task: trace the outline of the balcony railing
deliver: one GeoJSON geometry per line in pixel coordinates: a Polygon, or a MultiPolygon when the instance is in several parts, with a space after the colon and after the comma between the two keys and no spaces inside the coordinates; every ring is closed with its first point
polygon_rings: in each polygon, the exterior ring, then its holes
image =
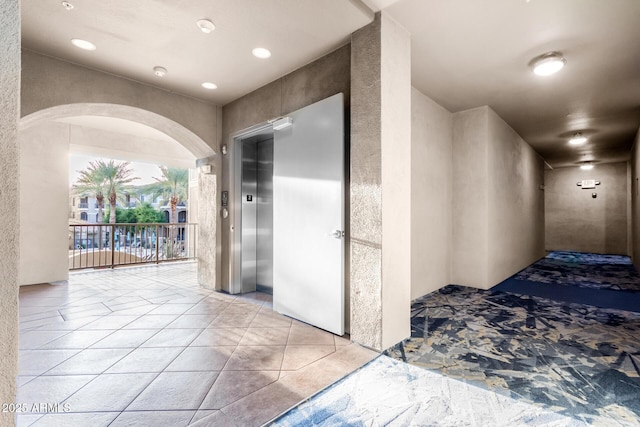
{"type": "Polygon", "coordinates": [[[80,202],[82,203],[78,203],[78,208],[81,209],[88,209],[89,204],[87,203],[86,203],[80,202]]]}
{"type": "Polygon", "coordinates": [[[166,223],[147,223],[143,224],[103,224],[69,225],[69,269],[74,270],[90,268],[113,268],[117,266],[193,259],[197,258],[196,248],[197,238],[197,224],[191,223],[170,224],[166,223]]]}

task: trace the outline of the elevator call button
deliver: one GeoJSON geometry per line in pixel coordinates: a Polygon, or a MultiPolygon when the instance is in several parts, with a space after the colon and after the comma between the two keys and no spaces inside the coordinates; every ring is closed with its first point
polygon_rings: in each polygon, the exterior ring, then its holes
{"type": "Polygon", "coordinates": [[[252,201],[252,197],[254,196],[250,195],[247,195],[246,198],[247,202],[251,202],[252,201]]]}

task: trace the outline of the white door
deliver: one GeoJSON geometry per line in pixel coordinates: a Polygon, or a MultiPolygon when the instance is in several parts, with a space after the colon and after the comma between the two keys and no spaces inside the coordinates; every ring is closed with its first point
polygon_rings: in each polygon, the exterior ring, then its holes
{"type": "Polygon", "coordinates": [[[339,335],[344,334],[344,123],[343,94],[338,94],[287,115],[292,119],[292,126],[274,132],[273,195],[274,208],[273,237],[273,278],[274,310],[339,335]]]}

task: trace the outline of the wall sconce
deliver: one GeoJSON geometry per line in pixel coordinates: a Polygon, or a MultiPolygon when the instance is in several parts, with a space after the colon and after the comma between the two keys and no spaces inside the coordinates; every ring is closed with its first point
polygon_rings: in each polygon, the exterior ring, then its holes
{"type": "Polygon", "coordinates": [[[223,155],[226,155],[227,153],[227,147],[226,145],[222,145],[221,147],[221,151],[223,155]]]}

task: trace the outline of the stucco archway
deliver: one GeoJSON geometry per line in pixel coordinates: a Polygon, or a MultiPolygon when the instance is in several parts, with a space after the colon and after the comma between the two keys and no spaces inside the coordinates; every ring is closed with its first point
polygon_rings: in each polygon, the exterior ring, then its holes
{"type": "MultiPolygon", "coordinates": [[[[21,147],[21,198],[20,205],[21,217],[20,238],[22,259],[20,268],[22,285],[66,280],[68,276],[67,263],[67,237],[69,188],[68,183],[68,155],[73,133],[72,128],[64,119],[77,117],[102,117],[142,125],[165,135],[169,141],[181,145],[184,153],[190,153],[191,168],[195,168],[197,159],[214,158],[215,152],[208,144],[193,132],[180,124],[159,114],[139,108],[125,105],[98,103],[78,103],[55,106],[31,113],[20,120],[19,131],[19,143],[21,147]],[[41,206],[47,206],[47,216],[42,215],[41,206]],[[33,269],[34,258],[38,260],[39,268],[33,269]]],[[[190,180],[190,192],[196,201],[190,208],[199,223],[200,236],[216,236],[216,215],[197,215],[202,210],[216,212],[216,175],[202,175],[196,180],[190,180]],[[207,190],[201,197],[203,187],[207,190]],[[209,183],[203,186],[202,181],[209,183]]],[[[204,286],[215,287],[215,276],[208,274],[208,268],[215,266],[215,250],[214,258],[203,260],[202,264],[206,270],[199,275],[204,286]]],[[[211,254],[208,245],[215,247],[215,239],[201,247],[206,240],[198,238],[198,253],[211,254]]]]}

